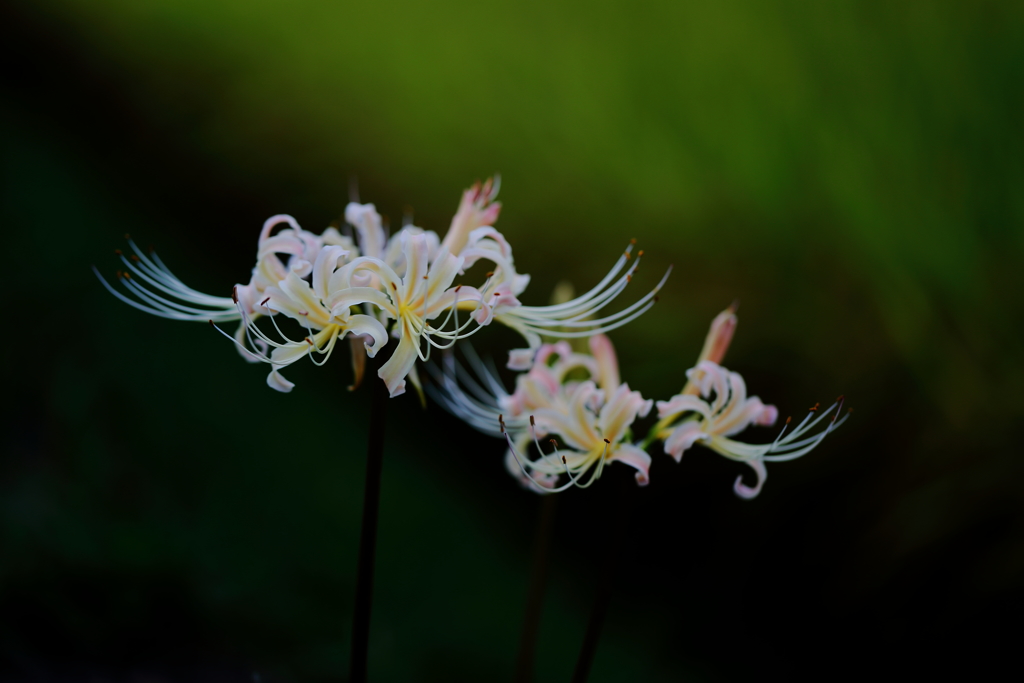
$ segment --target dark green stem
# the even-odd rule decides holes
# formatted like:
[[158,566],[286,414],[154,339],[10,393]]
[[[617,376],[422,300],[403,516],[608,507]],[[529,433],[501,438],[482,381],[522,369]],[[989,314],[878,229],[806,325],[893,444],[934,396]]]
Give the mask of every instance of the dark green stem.
[[541,496],[539,517],[534,541],[533,558],[524,619],[514,677],[515,683],[529,683],[533,680],[536,646],[542,610],[548,563],[558,496],[553,494]]
[[377,358],[368,360],[366,371],[367,390],[370,394],[370,414],[368,432],[368,447],[364,488],[361,535],[360,539],[352,636],[350,679],[351,683],[365,683],[367,679],[367,664],[371,615],[376,545],[387,404],[389,396],[386,386],[377,376],[377,371],[384,360],[379,353]]

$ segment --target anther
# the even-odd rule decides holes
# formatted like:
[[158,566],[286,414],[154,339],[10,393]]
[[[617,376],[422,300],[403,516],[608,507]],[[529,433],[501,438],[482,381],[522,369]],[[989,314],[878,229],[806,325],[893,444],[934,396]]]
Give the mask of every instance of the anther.
[[529,418],[531,427],[535,426],[535,420],[533,415],[530,415]]
[[312,340],[309,337],[305,337],[304,340],[305,341],[310,345],[312,346],[313,344]]
[[632,245],[635,245],[637,241],[635,238],[633,238],[630,240],[630,244]]
[[644,254],[644,250],[640,250],[637,255],[638,258],[642,257]]
[[489,278],[493,276],[494,276],[494,271],[491,271],[485,274],[485,278]]
[[660,297],[661,296],[655,295],[653,298],[653,300],[655,303],[659,301]]
[[456,294],[461,289],[462,285],[461,284],[457,286],[456,286],[455,290]]
[[127,279],[131,279],[131,276],[129,272],[127,271],[126,270],[123,274],[124,278]]
[[791,423],[792,418],[791,416],[786,418],[785,424],[787,425]]
[[628,261],[631,257],[630,253],[627,251],[625,251],[624,254]]
[[391,285],[394,290],[397,291],[397,287],[395,283],[393,282],[391,282]]
[[561,458],[563,465],[566,465],[567,463],[566,458],[567,457],[563,455]]
[[148,253],[152,254],[155,253],[155,249],[152,245],[148,245],[147,249]]
[[604,440],[605,443],[610,445],[610,440],[606,438]]
[[627,274],[626,277],[627,283],[631,282],[632,277],[631,274]]
[[557,441],[553,438],[549,440],[549,443],[551,443],[552,447],[556,449],[557,451],[558,446]]
[[117,270],[116,273],[117,278],[120,279],[123,277],[123,273],[121,270]]
[[122,250],[118,249],[116,249],[115,248],[114,253],[119,256],[123,255],[123,254]]
[[237,285],[232,287],[232,297],[233,303],[238,304],[237,287]]
[[137,262],[141,261],[140,260],[138,256],[134,254],[132,254],[130,258],[134,261]]
[[126,240],[130,240],[131,238],[129,233],[125,233],[124,236],[124,237]]
[[302,316],[308,316],[308,311],[298,311],[298,314]]
[[272,297],[266,297],[260,304],[261,306],[265,306],[270,299]]
[[814,406],[809,409],[811,413],[817,411],[820,406],[820,403],[816,403]]
[[836,402],[840,403],[844,401],[845,397],[844,395],[841,395],[837,397]]
[[217,327],[212,319],[208,320],[208,321],[212,328],[213,327]]
[[427,280],[428,278],[427,274],[426,276],[425,274],[422,279]]

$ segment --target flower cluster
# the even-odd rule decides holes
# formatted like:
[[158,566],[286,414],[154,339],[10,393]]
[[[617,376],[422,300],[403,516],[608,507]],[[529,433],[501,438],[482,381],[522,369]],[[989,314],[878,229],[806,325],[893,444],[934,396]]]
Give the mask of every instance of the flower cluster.
[[[517,376],[514,393],[506,393],[493,366],[489,367],[466,348],[472,372],[449,356],[444,368],[430,367],[435,382],[428,390],[443,407],[482,432],[503,437],[507,443],[506,468],[525,485],[541,493],[558,492],[574,486],[586,488],[601,476],[605,464],[617,461],[634,467],[638,484],[647,485],[651,459],[646,450],[655,442],[661,442],[664,452],[678,461],[696,443],[753,468],[757,481],[751,487],[738,476],[733,489],[741,498],[753,498],[759,493],[767,475],[764,463],[795,459],[814,449],[830,432],[845,422],[842,397],[824,411],[817,404],[800,424],[790,430],[791,419],[770,444],[749,444],[732,438],[752,426],[774,426],[779,412],[747,392],[743,377],[720,366],[737,324],[734,306],[715,317],[696,365],[685,373],[688,381],[680,393],[656,404],[659,421],[642,441],[633,444],[632,423],[648,414],[654,403],[621,381],[616,354],[608,337],[598,334],[589,339],[589,354],[574,351],[566,341],[541,345],[529,370]],[[551,436],[546,449],[541,440]]]
[[[510,369],[532,368],[543,338],[587,338],[622,326],[648,310],[669,273],[648,294],[616,313],[602,315],[602,311],[626,288],[639,264],[641,252],[634,258],[631,243],[599,284],[582,296],[555,306],[525,306],[519,300],[531,278],[517,271],[509,242],[493,227],[502,206],[495,200],[499,183],[490,180],[466,190],[443,241],[436,233],[409,224],[390,236],[374,204],[349,203],[344,212],[350,235],[330,226],[319,235],[302,229],[290,215],[276,215],[266,221],[258,237],[256,262],[248,283],[234,286],[231,297],[209,296],[187,286],[171,272],[155,253],[144,253],[129,239],[132,254],[118,253],[126,269],[117,273],[124,292],[97,275],[110,292],[129,305],[151,314],[177,320],[209,322],[235,343],[245,360],[269,364],[268,386],[287,393],[295,386],[280,373],[283,368],[307,356],[319,365],[325,363],[340,341],[348,338],[358,383],[366,356],[373,357],[393,338],[397,343],[378,373],[393,397],[405,392],[407,379],[420,386],[415,363],[429,359],[432,348],[447,349],[495,321],[521,333],[527,347],[509,352]],[[489,269],[475,287],[455,282],[480,261]],[[285,317],[297,323],[297,339],[285,334],[278,322]],[[225,323],[239,323],[233,335],[220,329]],[[594,405],[600,390],[593,388],[588,403]],[[590,441],[580,442],[578,448],[591,448]],[[615,391],[607,391],[610,404]]]

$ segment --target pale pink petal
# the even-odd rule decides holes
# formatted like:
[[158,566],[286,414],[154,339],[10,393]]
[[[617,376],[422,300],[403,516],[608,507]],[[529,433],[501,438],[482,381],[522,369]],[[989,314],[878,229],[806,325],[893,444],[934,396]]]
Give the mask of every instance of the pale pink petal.
[[271,388],[284,393],[288,393],[293,389],[294,385],[293,383],[287,380],[276,370],[272,370],[267,377],[267,383]]
[[717,364],[721,364],[732,340],[738,320],[735,314],[735,303],[717,316],[712,323],[698,360],[698,364],[703,361],[709,361]]
[[635,476],[637,483],[641,486],[646,486],[649,482],[649,469],[651,462],[651,456],[643,450],[630,444],[620,444],[616,449],[614,455],[608,460],[621,462],[630,466],[637,470]]
[[489,179],[485,184],[475,183],[473,187],[464,192],[460,204],[441,245],[454,254],[460,254],[467,243],[470,234],[479,227],[493,224],[497,219],[500,208],[500,203],[491,203],[497,194],[498,184]]
[[706,418],[710,418],[711,415],[710,408],[706,402],[695,396],[690,395],[678,394],[668,401],[658,401],[656,405],[658,409],[658,414],[659,418],[665,418],[678,415],[684,412],[697,412]]
[[620,376],[616,353],[611,341],[605,334],[599,334],[590,338],[589,345],[591,352],[597,363],[598,371],[597,382],[599,386],[607,391],[613,391],[620,385]]
[[507,365],[508,369],[519,371],[528,370],[533,364],[533,359],[537,349],[529,348],[522,349],[514,349],[509,352],[509,359]]
[[664,446],[665,453],[671,456],[680,463],[683,453],[687,450],[697,441],[701,439],[708,438],[708,435],[702,431],[701,422],[695,421],[687,421],[676,427],[665,441]]
[[[778,418],[778,411],[776,406],[769,404],[765,405],[763,404],[760,414],[755,418],[754,422],[760,426],[773,426]],[[758,400],[756,396],[752,400]]]
[[743,479],[742,475],[738,476],[734,484],[734,490],[737,495],[744,499],[752,499],[758,495],[767,477],[766,467],[761,459],[753,459],[745,461],[754,471],[757,477],[757,481],[754,487],[749,487],[743,484]]
[[639,392],[630,391],[628,384],[622,384],[617,387],[600,411],[599,420],[602,435],[613,443],[619,441],[625,432],[635,420],[638,414],[642,411],[646,414],[651,408],[652,401],[643,399]]

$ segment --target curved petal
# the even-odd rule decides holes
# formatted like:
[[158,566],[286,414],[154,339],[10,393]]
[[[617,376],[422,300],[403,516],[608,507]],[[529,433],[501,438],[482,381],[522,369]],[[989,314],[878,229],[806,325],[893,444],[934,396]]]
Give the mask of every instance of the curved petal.
[[404,252],[406,261],[406,270],[401,288],[401,294],[403,298],[403,303],[407,305],[417,298],[418,293],[424,290],[423,279],[429,280],[428,270],[429,248],[426,238],[422,235],[408,234],[405,240]]
[[676,427],[665,441],[664,446],[665,453],[671,456],[680,463],[683,453],[687,450],[698,440],[708,438],[708,436],[702,429],[701,423],[697,421],[687,421]]
[[259,242],[261,245],[269,238],[271,230],[277,225],[283,222],[287,223],[295,230],[302,230],[297,222],[292,216],[285,214],[279,214],[270,217],[263,224],[259,238]]
[[651,459],[650,455],[638,447],[628,444],[620,444],[609,461],[617,461],[629,465],[637,470],[635,476],[637,483],[641,486],[646,486],[649,482],[649,468],[651,463]]
[[345,208],[345,220],[356,228],[360,252],[365,256],[379,258],[383,255],[385,244],[385,236],[380,215],[376,210],[374,204],[360,204],[356,202],[351,202]]
[[679,394],[666,401],[658,401],[656,405],[658,410],[658,414],[659,418],[666,418],[676,416],[685,412],[697,412],[707,419],[711,417],[710,407],[704,400],[692,395]]
[[313,267],[312,276],[312,288],[317,297],[322,301],[327,301],[329,294],[329,281],[337,267],[338,261],[348,254],[348,251],[338,246],[327,246],[320,250]]
[[328,300],[328,306],[333,316],[341,317],[349,312],[350,307],[365,303],[369,303],[388,313],[393,317],[397,317],[397,310],[392,301],[386,294],[372,287],[351,287],[336,291]]
[[[365,256],[353,260],[337,270],[330,278],[328,286],[329,291],[333,293],[352,287],[354,277],[363,272],[375,276],[380,282],[382,287],[390,292],[396,291],[402,283],[401,279],[390,266],[379,259]],[[358,286],[367,286],[368,281],[372,282],[374,278],[362,278]]]
[[590,338],[589,347],[593,356],[597,362],[598,371],[597,380],[598,386],[608,391],[613,391],[620,383],[620,376],[616,353],[611,341],[605,334],[598,334]]
[[754,498],[759,494],[767,476],[766,468],[762,460],[758,459],[752,459],[745,462],[754,470],[757,477],[757,481],[754,487],[749,487],[743,484],[742,479],[742,475],[738,476],[734,484],[734,491],[737,496],[748,500]]
[[599,413],[599,422],[602,435],[613,443],[619,441],[640,412],[646,413],[651,407],[652,401],[643,399],[640,393],[629,389],[628,384],[623,384],[618,386]]
[[294,388],[294,384],[286,379],[275,369],[269,373],[267,380],[267,384],[272,388],[283,393],[289,393]]
[[461,268],[462,264],[462,259],[442,250],[430,266],[430,270],[428,275],[426,293],[428,309],[433,308],[434,303],[442,296],[451,285]]
[[360,314],[351,316],[346,322],[345,329],[347,334],[358,336],[369,336],[372,343],[365,343],[366,354],[372,358],[384,347],[388,340],[387,332],[384,327],[378,320],[371,316]]
[[404,393],[406,385],[405,379],[418,357],[416,340],[410,330],[406,327],[392,356],[379,370],[378,375],[384,381],[388,388],[390,397],[395,397]]
[[276,288],[269,288],[266,293],[270,295],[269,309],[281,312],[305,325],[310,325],[320,330],[330,323],[330,315],[307,282],[291,271],[286,278],[280,282]]

